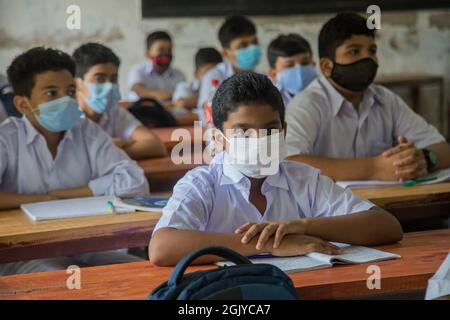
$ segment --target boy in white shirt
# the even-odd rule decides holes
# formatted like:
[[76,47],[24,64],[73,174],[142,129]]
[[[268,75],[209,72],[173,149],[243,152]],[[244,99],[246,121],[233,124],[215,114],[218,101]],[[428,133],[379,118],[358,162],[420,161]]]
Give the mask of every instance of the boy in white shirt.
[[226,19],[220,28],[218,33],[218,37],[222,47],[222,54],[224,61],[218,64],[207,73],[203,78],[200,85],[199,96],[197,106],[200,119],[205,123],[211,117],[205,113],[210,113],[210,110],[204,110],[205,106],[210,100],[213,87],[212,81],[218,87],[222,82],[236,73],[241,73],[247,71],[255,70],[261,60],[262,54],[262,50],[258,43],[257,31],[254,22],[243,16],[233,16]]
[[368,29],[365,18],[353,13],[342,13],[327,22],[320,31],[319,40],[320,67],[323,75],[311,83],[309,87],[294,98],[288,105],[286,119],[288,125],[287,138],[288,152],[290,159],[310,164],[335,180],[381,180],[404,181],[418,178],[432,171],[450,166],[450,146],[436,129],[409,108],[401,98],[391,91],[373,83],[378,67],[377,47],[375,39],[375,30]]
[[163,103],[167,103],[171,102],[172,96],[177,84],[182,81],[185,81],[185,77],[181,71],[171,66],[173,58],[173,43],[169,34],[164,31],[155,31],[148,36],[146,42],[146,50],[145,55],[147,59],[144,63],[133,66],[129,72],[128,79],[129,99],[133,101],[148,97],[157,99]]
[[[226,246],[246,256],[266,252],[279,256],[302,255],[312,251],[334,254],[340,250],[327,241],[332,241],[363,245],[372,245],[395,242],[402,238],[402,231],[399,223],[392,215],[336,185],[327,177],[320,175],[320,171],[307,165],[283,160],[284,132],[287,128],[284,119],[284,105],[279,91],[266,76],[250,72],[235,75],[222,83],[213,99],[213,116],[215,128],[214,141],[218,150],[227,150],[218,154],[209,166],[203,166],[190,171],[177,184],[150,241],[149,254],[151,261],[158,265],[174,265],[186,254],[205,246]],[[216,261],[215,257],[204,257],[196,263],[208,263]],[[267,155],[268,143],[272,151]]]
[[112,137],[116,145],[121,148],[134,160],[165,156],[167,152],[163,142],[138,120],[127,110],[118,106],[120,95],[118,84],[118,71],[120,64],[120,60],[111,49],[95,42],[82,45],[74,51],[73,58],[76,64],[76,72],[77,94],[79,105],[87,117],[96,123]]
[[[70,56],[58,50],[38,46],[16,57],[8,69],[8,77],[15,93],[14,100],[15,107],[23,114],[23,118],[10,118],[0,125],[0,210],[14,209],[25,203],[62,199],[105,195],[128,196],[144,195],[149,193],[148,183],[141,168],[127,156],[125,152],[116,147],[109,136],[98,126],[88,119],[81,117],[82,113],[75,98],[75,65]],[[59,269],[72,261],[68,257],[0,265],[0,274],[40,271]],[[109,261],[118,262],[129,257],[116,252],[107,253]],[[101,252],[95,258],[101,257]]]
[[287,105],[294,96],[303,90],[317,77],[316,72],[315,64],[312,51],[309,42],[298,34],[280,35],[269,43],[267,54],[269,65],[268,75],[273,81],[279,89],[282,95],[285,105]]

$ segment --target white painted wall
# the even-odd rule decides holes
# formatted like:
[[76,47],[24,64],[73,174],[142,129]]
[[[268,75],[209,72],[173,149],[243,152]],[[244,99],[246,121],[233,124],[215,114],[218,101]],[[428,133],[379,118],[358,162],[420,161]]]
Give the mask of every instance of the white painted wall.
[[[109,45],[121,58],[123,63],[120,74],[121,91],[126,92],[126,76],[131,65],[143,61],[146,34],[157,29],[165,29],[171,33],[175,42],[175,64],[190,77],[193,71],[193,55],[199,47],[214,45],[218,48],[217,31],[224,18],[215,17],[193,18],[150,19],[142,20],[140,16],[140,0],[0,0],[0,73],[4,73],[12,58],[22,51],[37,45],[56,47],[71,53],[77,46],[87,41],[97,41]],[[429,10],[427,11],[407,11],[382,13],[382,26],[379,43],[380,73],[410,72],[423,72],[444,75],[449,81],[450,73],[450,10]],[[331,15],[303,15],[279,17],[257,17],[253,19],[257,25],[260,42],[264,47],[280,32],[299,32],[310,41],[315,52],[317,52],[317,36],[321,26]],[[73,4],[80,5],[82,17],[81,30],[67,30],[66,25],[66,8]],[[433,107],[423,112],[431,122],[436,123],[440,114],[433,112],[429,116],[427,111],[436,109],[436,92],[431,89],[425,95],[424,105]],[[267,68],[267,63],[264,59],[261,69]],[[450,85],[447,81],[447,93],[450,93]]]

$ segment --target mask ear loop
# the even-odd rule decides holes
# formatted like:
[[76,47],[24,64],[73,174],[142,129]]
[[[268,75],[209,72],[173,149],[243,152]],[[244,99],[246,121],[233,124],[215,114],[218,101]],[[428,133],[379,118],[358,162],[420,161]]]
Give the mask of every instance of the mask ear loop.
[[36,116],[40,116],[40,111],[39,107],[34,108],[29,100],[28,96],[27,98],[26,96],[26,100],[31,112]]
[[[213,132],[212,136],[214,141],[208,144],[207,148],[209,153],[213,157],[217,154],[225,150],[224,145],[224,143],[222,142],[217,141],[216,136],[217,133],[219,133],[222,137],[224,139],[229,143],[230,143],[230,141],[220,130],[216,128],[212,128]],[[221,148],[218,148],[217,145],[219,143],[221,144]]]

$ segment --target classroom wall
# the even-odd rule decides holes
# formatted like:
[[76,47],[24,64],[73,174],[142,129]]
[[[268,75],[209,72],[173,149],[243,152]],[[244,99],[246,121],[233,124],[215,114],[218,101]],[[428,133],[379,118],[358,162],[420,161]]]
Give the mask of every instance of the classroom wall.
[[[174,64],[191,77],[192,72],[193,56],[198,47],[213,45],[219,46],[216,35],[218,29],[223,19],[215,17],[141,20],[140,15],[140,0],[47,0],[43,1],[21,0],[0,0],[0,72],[5,73],[6,68],[15,55],[28,48],[42,44],[55,47],[71,52],[80,44],[87,41],[96,41],[107,43],[122,59],[123,63],[120,74],[121,92],[126,93],[126,76],[131,64],[143,61],[144,40],[147,33],[156,29],[166,29],[172,34],[176,45],[176,55]],[[446,92],[450,97],[450,10],[441,10],[382,12],[382,26],[379,43],[380,73],[411,72],[423,72],[444,75],[447,79]],[[302,15],[279,17],[257,17],[253,19],[258,26],[260,42],[264,47],[280,32],[299,32],[307,38],[317,53],[317,36],[321,26],[331,15]],[[431,88],[424,91],[422,112],[429,121],[437,124],[441,115],[437,110],[437,91]],[[66,25],[66,8],[73,4],[80,5],[82,17],[81,30],[67,30]],[[408,100],[407,92],[398,92]],[[264,59],[262,70],[267,69],[267,63]]]

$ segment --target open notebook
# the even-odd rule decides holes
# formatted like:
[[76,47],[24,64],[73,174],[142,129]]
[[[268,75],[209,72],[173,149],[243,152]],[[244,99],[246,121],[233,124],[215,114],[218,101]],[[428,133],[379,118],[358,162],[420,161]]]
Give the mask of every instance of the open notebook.
[[[21,209],[34,221],[48,220],[92,216],[112,214],[111,208],[108,204],[108,202],[112,202],[117,198],[113,196],[105,196],[103,197],[95,197],[81,198],[43,202],[25,204],[21,205]],[[127,209],[115,208],[114,213],[120,213],[129,212],[135,210]]]
[[[396,181],[388,181],[370,180],[365,181],[339,181],[335,183],[343,188],[349,187],[352,188],[365,188],[385,186],[401,185],[401,183]],[[422,182],[419,185],[431,184],[438,183],[450,180],[450,168],[448,169],[439,170],[428,175],[423,178],[436,177],[436,179],[430,181]]]
[[[351,246],[344,244],[333,243],[344,249],[341,255],[328,255],[320,253],[310,253],[304,256],[294,257],[275,257],[265,258],[249,259],[254,263],[261,263],[274,265],[283,271],[289,273],[312,270],[318,269],[329,268],[336,264],[358,264],[395,259],[401,258],[399,255],[365,247],[359,246]],[[219,266],[226,266],[233,265],[233,263],[228,261],[215,263]]]

